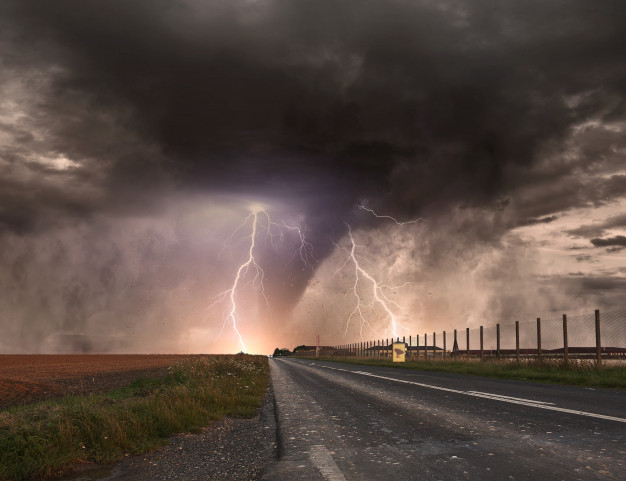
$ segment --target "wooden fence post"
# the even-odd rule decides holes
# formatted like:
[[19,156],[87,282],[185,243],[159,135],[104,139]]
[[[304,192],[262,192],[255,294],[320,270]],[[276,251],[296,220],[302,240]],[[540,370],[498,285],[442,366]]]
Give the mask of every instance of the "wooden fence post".
[[435,359],[436,355],[436,332],[434,332],[433,335],[433,359]]
[[454,337],[453,352],[454,354],[454,348],[456,347],[458,350],[457,333],[457,329],[454,329]]
[[595,320],[596,342],[596,357],[597,365],[600,366],[602,361],[601,342],[600,319],[600,311],[595,309]]
[[469,361],[470,355],[470,330],[468,326],[466,329],[466,357]]
[[484,360],[484,342],[483,331],[483,327],[481,324],[480,329],[480,359],[483,360]]
[[444,329],[443,334],[443,359],[447,358],[446,357],[446,333]]
[[567,319],[567,315],[563,313],[563,334],[564,356],[564,362],[567,364],[569,360],[568,345]]
[[537,342],[538,360],[541,361],[542,359],[541,338],[541,319],[537,317]]
[[426,332],[424,336],[425,348],[425,360],[428,360],[427,340],[427,334]]
[[496,325],[496,355],[499,360],[501,354],[500,347],[500,325],[498,322]]
[[515,325],[516,333],[516,357],[518,363],[520,360],[520,345],[519,326],[519,321],[516,321]]

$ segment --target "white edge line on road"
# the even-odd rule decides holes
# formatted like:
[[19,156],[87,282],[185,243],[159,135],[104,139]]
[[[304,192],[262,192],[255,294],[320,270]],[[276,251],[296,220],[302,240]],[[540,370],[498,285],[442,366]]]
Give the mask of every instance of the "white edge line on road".
[[[426,388],[448,392],[470,396],[483,398],[542,409],[595,418],[619,422],[626,423],[626,419],[617,417],[559,407],[538,401],[530,400],[474,391],[465,391],[453,389],[422,383],[394,378],[361,371],[342,370],[347,372],[407,384],[415,385]],[[319,367],[336,370],[339,369],[318,364],[312,364]]]
[[324,478],[328,481],[346,481],[346,479],[335,462],[332,456],[326,447],[322,445],[312,445],[309,452],[309,457],[314,466],[318,469]]

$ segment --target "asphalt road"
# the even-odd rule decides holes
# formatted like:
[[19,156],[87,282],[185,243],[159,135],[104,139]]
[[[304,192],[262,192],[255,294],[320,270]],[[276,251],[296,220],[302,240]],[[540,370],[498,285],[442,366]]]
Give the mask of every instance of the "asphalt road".
[[282,358],[270,360],[271,376],[276,405],[278,426],[279,460],[267,469],[263,479],[275,481],[414,480],[563,480],[626,479],[626,392],[531,383],[416,371]]

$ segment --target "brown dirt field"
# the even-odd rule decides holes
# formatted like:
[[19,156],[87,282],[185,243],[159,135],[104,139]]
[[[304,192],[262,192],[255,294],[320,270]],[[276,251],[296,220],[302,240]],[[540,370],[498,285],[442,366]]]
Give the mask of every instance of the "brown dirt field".
[[139,378],[165,376],[168,367],[192,355],[84,355],[0,355],[0,410],[12,405],[30,403],[72,394],[81,395],[106,391],[126,386]]

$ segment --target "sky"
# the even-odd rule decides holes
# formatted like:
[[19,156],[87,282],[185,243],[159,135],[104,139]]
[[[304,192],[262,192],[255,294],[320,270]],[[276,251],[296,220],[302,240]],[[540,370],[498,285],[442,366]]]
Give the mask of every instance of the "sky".
[[2,0],[0,8],[0,353],[79,352],[261,352],[304,344],[337,344],[452,328],[487,326],[562,314],[625,309],[626,284],[626,64],[624,60],[626,5],[622,0],[461,1],[449,0],[111,0],[104,2]]

